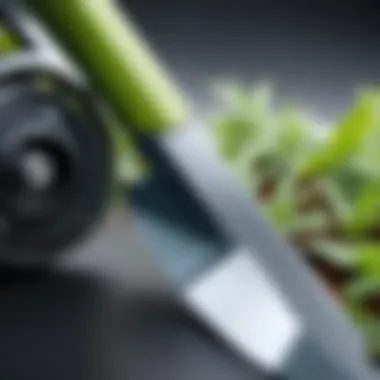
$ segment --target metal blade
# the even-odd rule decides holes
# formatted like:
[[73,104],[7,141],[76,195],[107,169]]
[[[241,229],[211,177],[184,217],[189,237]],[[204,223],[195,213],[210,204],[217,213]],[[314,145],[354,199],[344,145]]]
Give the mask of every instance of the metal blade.
[[175,133],[159,137],[153,140],[141,140],[141,146],[154,165],[150,178],[132,191],[132,202],[142,235],[166,271],[186,306],[199,317],[240,356],[253,365],[258,365],[269,374],[280,375],[290,380],[317,379],[338,380],[342,379],[363,380],[373,378],[372,370],[365,358],[361,338],[309,269],[271,227],[266,224],[250,198],[244,191],[217,155],[203,128],[194,126]]

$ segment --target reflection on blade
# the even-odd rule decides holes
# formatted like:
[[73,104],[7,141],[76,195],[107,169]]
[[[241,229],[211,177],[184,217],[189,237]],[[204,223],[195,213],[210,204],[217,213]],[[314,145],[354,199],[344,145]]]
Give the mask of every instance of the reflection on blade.
[[187,286],[185,293],[186,300],[191,309],[208,322],[213,329],[217,330],[227,342],[232,344],[249,360],[260,363],[265,369],[273,372],[278,370],[284,365],[290,354],[292,349],[301,336],[303,328],[299,319],[286,302],[276,287],[265,274],[263,269],[246,249],[240,249],[232,254],[208,272]]

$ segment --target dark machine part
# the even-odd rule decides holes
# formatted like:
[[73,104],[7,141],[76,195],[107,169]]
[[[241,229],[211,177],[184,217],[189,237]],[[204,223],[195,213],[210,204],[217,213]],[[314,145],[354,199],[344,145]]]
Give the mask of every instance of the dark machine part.
[[16,52],[2,56],[0,62],[0,263],[9,265],[32,264],[45,264],[79,240],[96,224],[109,200],[112,177],[112,157],[110,141],[102,115],[98,112],[100,106],[78,71],[34,19],[30,18],[14,1],[0,1],[0,20],[16,38],[20,45]]
[[1,117],[0,134],[0,262],[4,264],[39,264],[50,262],[53,257],[76,241],[86,233],[98,218],[108,201],[111,181],[111,158],[109,140],[99,117],[95,112],[95,105],[87,95],[78,91],[68,83],[52,75],[30,71],[18,72],[13,72],[0,78],[0,113]]

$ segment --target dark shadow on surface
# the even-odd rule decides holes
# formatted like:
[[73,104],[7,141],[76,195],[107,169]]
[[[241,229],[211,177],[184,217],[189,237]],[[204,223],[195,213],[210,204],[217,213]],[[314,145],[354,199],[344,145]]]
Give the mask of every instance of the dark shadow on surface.
[[120,301],[109,286],[104,286],[94,278],[73,273],[51,273],[39,271],[40,272],[20,272],[2,273],[0,284],[1,311],[0,316],[0,378],[12,380],[51,379],[58,380],[115,379],[119,378],[117,358],[116,352],[119,348],[118,335],[120,331]]
[[242,380],[257,379],[256,374],[230,355],[212,336],[169,299],[161,299],[148,294],[131,293],[97,274],[81,272],[12,272],[2,273],[0,284],[1,311],[0,316],[0,378],[10,380],[114,380],[119,379],[142,380],[199,380]]

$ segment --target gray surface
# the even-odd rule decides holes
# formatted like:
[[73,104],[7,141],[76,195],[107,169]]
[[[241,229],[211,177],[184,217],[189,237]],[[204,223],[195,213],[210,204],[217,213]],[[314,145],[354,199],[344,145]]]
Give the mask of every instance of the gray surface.
[[118,209],[110,213],[110,216],[99,226],[97,230],[92,232],[90,239],[82,243],[63,263],[65,267],[75,268],[104,273],[107,277],[116,279],[124,283],[127,288],[139,290],[149,293],[166,294],[169,290],[163,275],[161,273],[153,257],[140,239],[139,233],[128,214],[128,210]]

